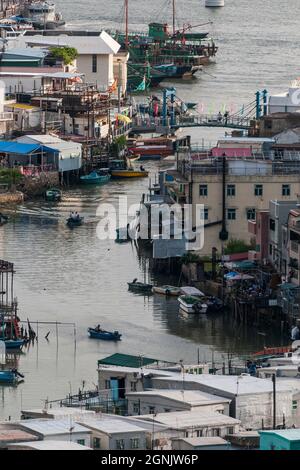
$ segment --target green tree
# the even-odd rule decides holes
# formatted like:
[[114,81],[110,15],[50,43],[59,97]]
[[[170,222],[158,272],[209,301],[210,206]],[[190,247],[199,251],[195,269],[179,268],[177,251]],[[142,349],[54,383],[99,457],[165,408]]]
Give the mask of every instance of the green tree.
[[236,254],[241,253],[245,253],[252,249],[252,246],[248,244],[244,241],[239,239],[232,239],[230,240],[229,240],[225,248],[224,253],[226,255]]
[[75,48],[67,46],[63,46],[65,47],[53,47],[50,49],[51,55],[54,58],[62,60],[65,65],[69,65],[74,62],[78,55],[78,51]]

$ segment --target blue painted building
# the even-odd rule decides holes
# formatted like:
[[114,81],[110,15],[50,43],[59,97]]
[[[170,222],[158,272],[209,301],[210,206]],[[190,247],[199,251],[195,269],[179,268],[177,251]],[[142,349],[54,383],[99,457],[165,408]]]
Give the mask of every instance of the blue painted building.
[[260,450],[270,451],[271,450],[300,450],[300,429],[288,429],[285,430],[260,431]]

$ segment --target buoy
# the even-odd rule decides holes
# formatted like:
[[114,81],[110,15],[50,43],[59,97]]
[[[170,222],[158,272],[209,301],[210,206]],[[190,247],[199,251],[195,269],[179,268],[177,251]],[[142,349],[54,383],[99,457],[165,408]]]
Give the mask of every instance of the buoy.
[[224,7],[225,5],[225,0],[205,0],[205,7]]

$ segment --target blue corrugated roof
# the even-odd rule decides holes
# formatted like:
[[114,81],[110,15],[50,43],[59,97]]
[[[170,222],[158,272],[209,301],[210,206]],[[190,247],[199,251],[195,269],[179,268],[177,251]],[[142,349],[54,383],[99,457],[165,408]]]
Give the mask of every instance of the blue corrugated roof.
[[15,142],[7,141],[0,141],[0,152],[8,154],[10,154],[27,155],[39,150],[41,151],[45,151],[55,153],[55,151],[39,144],[31,144]]

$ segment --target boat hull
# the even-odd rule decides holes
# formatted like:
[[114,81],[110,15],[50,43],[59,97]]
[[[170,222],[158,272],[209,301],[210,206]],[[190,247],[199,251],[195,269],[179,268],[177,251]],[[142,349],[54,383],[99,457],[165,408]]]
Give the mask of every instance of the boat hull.
[[99,332],[91,328],[89,328],[88,331],[89,334],[91,339],[94,339],[106,341],[121,341],[121,339],[122,335],[117,332],[109,332],[103,331]]
[[19,382],[19,378],[18,377],[14,372],[10,371],[0,371],[0,384],[15,384]]
[[67,221],[67,226],[71,228],[78,227],[82,225],[84,220],[84,218],[83,217],[78,220],[74,220],[70,218]]
[[5,342],[6,350],[19,350],[24,346],[25,342],[24,340],[7,340],[3,342]]
[[[190,303],[182,298],[179,298],[178,300],[180,309],[186,313],[191,314],[203,314],[207,313],[208,307],[206,304],[202,304],[202,307],[198,309],[198,311],[195,310],[195,306],[196,302],[192,303]],[[199,301],[200,303],[200,298]]]
[[112,170],[111,173],[113,178],[119,178],[117,179],[128,178],[143,178],[148,177],[149,173],[146,171],[141,171],[121,170]]
[[103,176],[95,174],[95,175],[82,176],[80,179],[81,184],[88,185],[99,185],[104,184],[109,182],[111,178],[111,175],[107,175]]
[[180,294],[180,289],[175,287],[169,286],[164,286],[162,287],[154,287],[153,289],[153,293],[162,295],[169,296],[178,297]]

